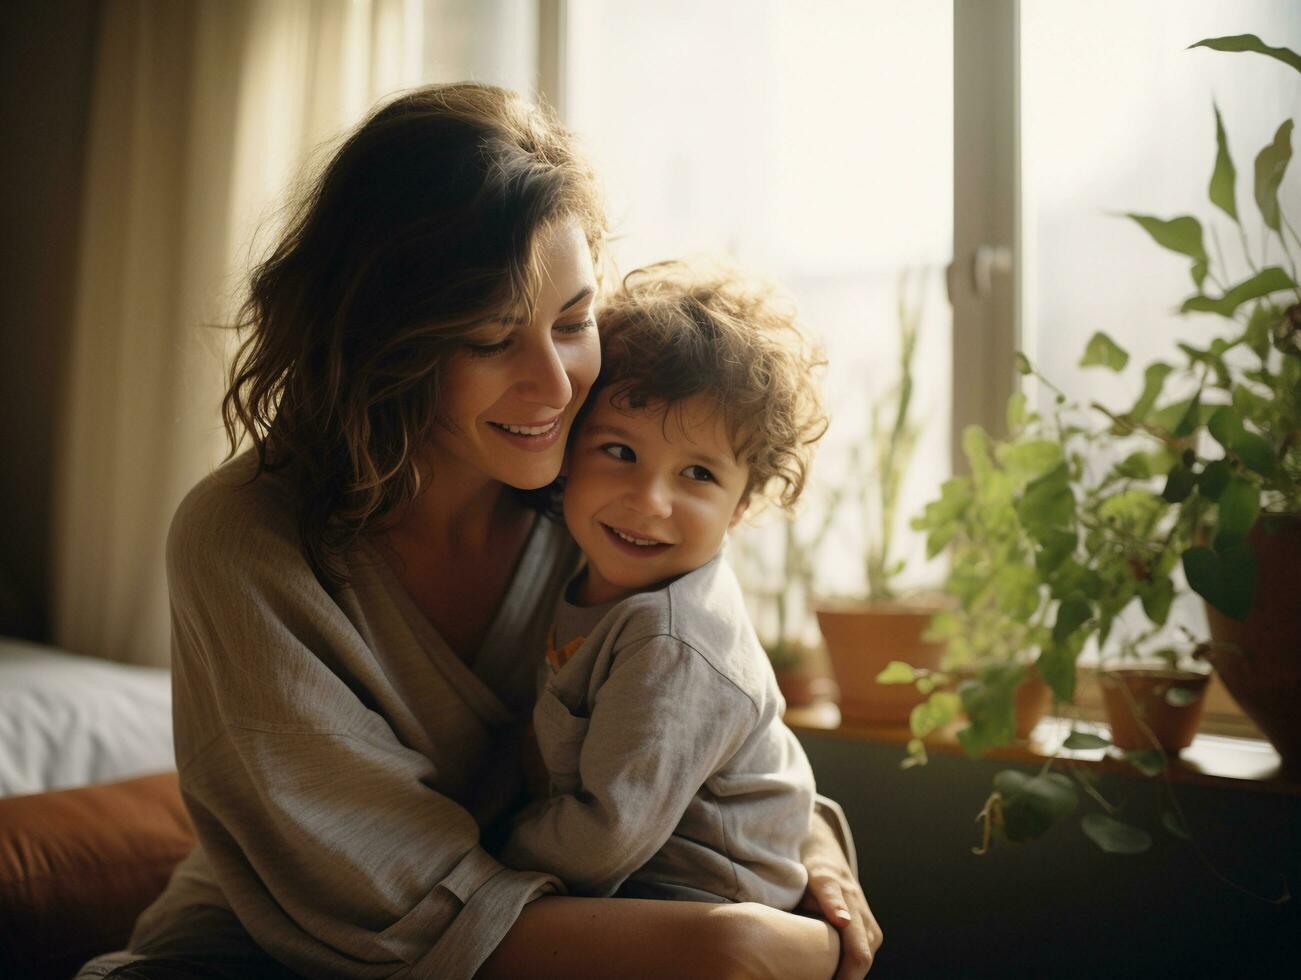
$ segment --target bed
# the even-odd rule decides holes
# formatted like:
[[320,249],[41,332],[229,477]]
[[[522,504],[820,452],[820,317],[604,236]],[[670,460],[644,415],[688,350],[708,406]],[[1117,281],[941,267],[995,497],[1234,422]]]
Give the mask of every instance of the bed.
[[63,650],[0,636],[0,798],[108,782],[174,769],[169,670],[162,668],[134,666],[74,655]]
[[136,916],[162,890],[174,866],[193,847],[193,830],[182,803],[174,767],[169,670],[106,662],[27,642],[0,637],[0,976],[39,980],[66,980],[90,956],[124,946]]

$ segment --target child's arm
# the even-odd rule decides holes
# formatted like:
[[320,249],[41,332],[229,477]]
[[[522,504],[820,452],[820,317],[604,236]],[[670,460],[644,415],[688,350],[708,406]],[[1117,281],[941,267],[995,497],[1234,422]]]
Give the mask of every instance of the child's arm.
[[[564,880],[575,894],[611,896],[622,882],[659,850],[672,834],[695,793],[737,750],[754,726],[759,712],[753,701],[690,647],[673,638],[659,635],[621,652],[596,695],[580,754],[578,791],[551,798],[516,826],[500,857],[512,867],[549,871]],[[548,738],[545,721],[539,717],[538,739]]]

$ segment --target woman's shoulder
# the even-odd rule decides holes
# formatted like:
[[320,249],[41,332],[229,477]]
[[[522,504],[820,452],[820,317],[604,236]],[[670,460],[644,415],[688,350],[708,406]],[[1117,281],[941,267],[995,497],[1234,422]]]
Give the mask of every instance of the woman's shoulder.
[[293,561],[295,556],[306,567],[301,555],[293,490],[283,471],[258,471],[256,455],[250,450],[228,461],[198,482],[184,497],[171,520],[167,546],[168,566],[173,571],[193,566],[197,559],[206,568],[234,562],[244,566],[276,559]]

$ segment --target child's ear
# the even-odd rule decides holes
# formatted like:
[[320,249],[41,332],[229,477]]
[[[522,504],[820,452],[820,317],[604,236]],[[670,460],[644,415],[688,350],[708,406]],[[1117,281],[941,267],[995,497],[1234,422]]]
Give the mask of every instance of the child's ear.
[[728,530],[733,530],[741,520],[748,509],[750,503],[749,494],[746,494],[738,504],[728,524]]

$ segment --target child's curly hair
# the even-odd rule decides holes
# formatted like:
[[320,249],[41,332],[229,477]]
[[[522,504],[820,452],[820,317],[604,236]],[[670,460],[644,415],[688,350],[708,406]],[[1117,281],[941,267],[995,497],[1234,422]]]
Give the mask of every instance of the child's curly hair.
[[803,332],[791,300],[770,283],[718,263],[703,265],[675,261],[646,266],[625,276],[621,288],[604,298],[597,312],[602,341],[602,369],[593,392],[613,386],[615,403],[633,409],[662,404],[664,409],[700,393],[713,396],[727,424],[738,458],[750,467],[746,498],[768,499],[789,511],[803,491],[816,442],[824,435],[828,425],[813,372],[826,363],[821,352]]

